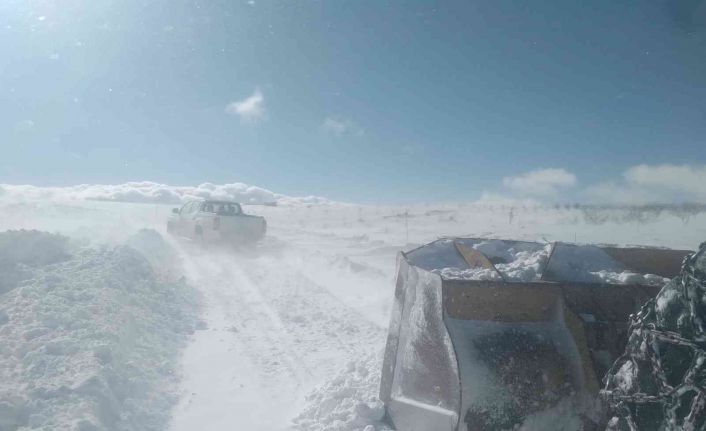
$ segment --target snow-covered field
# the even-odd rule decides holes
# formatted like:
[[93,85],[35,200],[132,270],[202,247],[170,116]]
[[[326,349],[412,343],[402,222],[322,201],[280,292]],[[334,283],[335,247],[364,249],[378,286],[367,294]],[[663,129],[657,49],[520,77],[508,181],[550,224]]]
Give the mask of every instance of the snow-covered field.
[[155,430],[380,430],[381,405],[376,400],[380,365],[394,285],[396,253],[446,235],[617,244],[636,244],[693,249],[706,239],[706,214],[662,209],[650,211],[471,204],[447,204],[403,206],[360,206],[327,202],[283,201],[278,207],[250,206],[245,210],[268,218],[268,238],[257,248],[239,250],[203,249],[167,236],[164,228],[171,206],[165,204],[92,201],[59,194],[26,196],[12,192],[0,198],[0,230],[35,229],[64,236],[25,232],[0,234],[0,429]]

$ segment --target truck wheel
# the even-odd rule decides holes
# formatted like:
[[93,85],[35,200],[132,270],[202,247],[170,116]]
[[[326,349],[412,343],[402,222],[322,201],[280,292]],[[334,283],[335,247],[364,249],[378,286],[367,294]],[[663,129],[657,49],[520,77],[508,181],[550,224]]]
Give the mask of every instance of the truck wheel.
[[203,242],[203,228],[200,226],[196,226],[195,229],[194,236],[196,241],[201,242]]

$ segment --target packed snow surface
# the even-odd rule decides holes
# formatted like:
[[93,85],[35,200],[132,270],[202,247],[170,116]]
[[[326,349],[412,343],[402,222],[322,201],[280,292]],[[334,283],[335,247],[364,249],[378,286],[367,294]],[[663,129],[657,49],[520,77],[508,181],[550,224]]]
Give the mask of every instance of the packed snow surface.
[[[268,238],[256,248],[240,250],[203,249],[165,235],[165,223],[173,206],[154,202],[176,203],[208,191],[251,202],[268,201],[273,196],[256,191],[230,191],[208,185],[181,191],[144,182],[122,187],[83,186],[58,189],[6,186],[0,196],[0,231],[26,229],[57,233],[7,233],[0,236],[0,366],[0,430],[210,430],[380,430],[382,409],[376,397],[394,287],[396,254],[442,237],[512,238],[547,243],[556,241],[637,244],[694,249],[706,236],[706,214],[642,213],[555,208],[494,206],[473,204],[414,205],[409,207],[344,205],[315,199],[292,201],[277,197],[278,207],[248,206],[247,211],[268,218]],[[503,272],[519,279],[533,279],[546,253],[543,246],[538,250],[506,250]],[[559,410],[527,420],[523,429],[541,429],[549,421],[574,423]]]

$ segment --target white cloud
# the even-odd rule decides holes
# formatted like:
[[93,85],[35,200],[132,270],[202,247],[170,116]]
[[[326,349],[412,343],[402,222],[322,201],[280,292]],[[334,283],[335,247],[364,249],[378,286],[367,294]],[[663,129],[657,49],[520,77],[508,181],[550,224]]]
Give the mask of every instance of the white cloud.
[[585,192],[590,201],[605,203],[622,203],[635,204],[658,203],[695,202],[706,202],[706,165],[698,166],[664,164],[651,166],[644,164],[628,168],[623,174],[623,181],[604,182],[587,188]]
[[263,94],[259,89],[255,89],[254,93],[250,96],[242,100],[229,103],[225,109],[226,113],[239,116],[242,122],[255,122],[263,118],[265,113],[264,98]]
[[643,164],[629,169],[623,174],[628,183],[640,186],[654,186],[697,195],[706,193],[706,165],[702,166],[676,165],[666,164],[654,166],[645,165]]
[[360,136],[364,134],[364,130],[351,120],[331,117],[327,117],[322,124],[321,128],[324,132],[329,133],[337,137],[348,135],[355,135]]
[[653,202],[654,194],[647,190],[633,187],[611,181],[601,183],[587,187],[583,193],[588,201],[592,203],[609,204],[613,204],[638,205]]
[[511,191],[525,195],[540,196],[548,197],[557,195],[560,191],[571,187],[576,184],[576,176],[564,169],[539,169],[516,176],[508,177],[503,178],[503,185]]
[[199,198],[232,200],[243,203],[261,204],[267,202],[277,202],[281,204],[298,204],[325,203],[329,201],[324,198],[314,196],[298,197],[291,197],[279,194],[263,188],[240,183],[235,183],[218,185],[209,183],[204,183],[197,186],[173,186],[147,181],[111,185],[91,185],[87,184],[67,187],[39,187],[28,185],[14,185],[0,184],[1,195],[17,199],[95,200],[143,203],[171,203],[176,204]]

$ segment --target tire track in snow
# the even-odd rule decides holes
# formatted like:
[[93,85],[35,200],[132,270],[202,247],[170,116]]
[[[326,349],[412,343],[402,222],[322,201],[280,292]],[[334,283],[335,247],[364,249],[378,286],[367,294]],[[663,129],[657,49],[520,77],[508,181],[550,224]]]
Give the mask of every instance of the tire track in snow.
[[280,318],[259,292],[260,287],[254,286],[251,280],[244,276],[237,262],[238,256],[218,254],[191,256],[193,262],[197,265],[199,273],[198,283],[213,306],[221,309],[224,316],[222,324],[214,329],[230,332],[232,337],[240,344],[240,354],[247,356],[257,367],[263,378],[276,377],[275,383],[280,383],[285,374],[299,386],[307,379],[308,370],[302,367],[302,362],[291,347]]
[[237,256],[227,255],[219,257],[218,268],[221,272],[218,277],[228,280],[228,285],[238,297],[230,294],[228,300],[227,314],[231,323],[239,326],[231,326],[228,330],[243,332],[240,336],[247,346],[246,351],[256,361],[263,365],[265,374],[278,380],[283,371],[291,375],[299,386],[310,377],[311,373],[299,356],[293,346],[289,338],[287,329],[276,311],[261,294],[261,287],[254,285],[252,280],[245,276],[237,263]]
[[209,328],[196,333],[186,350],[182,361],[184,376],[181,402],[175,411],[171,427],[172,431],[190,431],[208,424],[209,431],[240,429],[268,431],[290,429],[289,418],[297,411],[295,402],[303,391],[301,383],[307,379],[296,360],[288,351],[280,328],[271,320],[272,313],[267,312],[265,304],[248,290],[248,280],[240,275],[232,262],[224,261],[217,254],[181,249],[185,271],[191,282],[198,286],[204,297],[205,307],[203,317]]
[[375,325],[331,293],[326,287],[319,284],[295,267],[268,256],[263,256],[243,263],[242,270],[252,281],[249,285],[258,286],[261,294],[284,322],[283,330],[287,331],[295,342],[295,346],[300,352],[298,356],[305,359],[309,368],[315,370],[319,378],[326,377],[331,372],[338,370],[348,362],[379,347],[380,340],[384,340],[384,329]]
[[[322,381],[344,368],[347,363],[377,349],[384,338],[384,329],[370,322],[296,267],[285,263],[271,254],[233,253],[218,251],[189,250],[180,246],[187,276],[198,285],[206,300],[205,316],[210,330],[198,332],[185,355],[184,367],[186,378],[183,385],[184,392],[192,395],[183,398],[174,419],[172,431],[192,429],[205,415],[222,417],[221,426],[212,427],[209,419],[209,429],[238,429],[265,430],[288,429],[306,393]],[[236,414],[238,403],[250,406]],[[242,393],[254,387],[255,391],[247,395]]]

